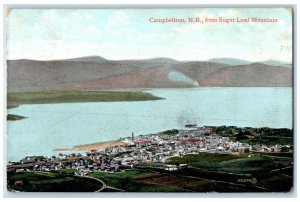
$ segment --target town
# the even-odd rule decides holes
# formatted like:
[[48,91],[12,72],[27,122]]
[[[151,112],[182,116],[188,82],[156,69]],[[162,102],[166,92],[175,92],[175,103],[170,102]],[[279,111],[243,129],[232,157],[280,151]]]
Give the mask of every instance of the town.
[[[60,153],[56,156],[49,157],[39,156],[28,156],[22,159],[18,162],[9,162],[7,166],[7,172],[15,173],[24,172],[43,172],[58,171],[64,169],[75,169],[74,175],[81,176],[85,176],[95,172],[120,172],[144,166],[155,165],[159,168],[169,171],[175,171],[187,166],[187,164],[171,164],[169,160],[174,157],[182,158],[186,155],[204,153],[212,153],[238,155],[248,153],[250,158],[253,152],[275,153],[292,152],[293,149],[292,144],[287,141],[283,142],[277,141],[285,144],[275,144],[273,133],[281,134],[283,136],[291,136],[286,138],[290,141],[292,138],[292,131],[288,129],[250,128],[251,127],[240,128],[233,126],[220,126],[222,127],[208,126],[198,127],[195,125],[186,125],[186,129],[178,130],[174,129],[152,134],[135,136],[133,132],[131,137],[123,138],[121,140],[123,144],[117,146],[104,148],[99,150],[94,150],[88,151],[84,154],[77,153],[67,154]],[[261,134],[268,134],[264,137],[273,139],[268,143],[262,144],[263,140]]]

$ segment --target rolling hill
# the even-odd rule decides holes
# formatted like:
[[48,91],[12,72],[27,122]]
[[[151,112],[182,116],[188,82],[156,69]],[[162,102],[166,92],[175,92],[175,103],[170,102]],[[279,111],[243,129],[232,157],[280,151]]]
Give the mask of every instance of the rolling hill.
[[214,72],[208,76],[203,79],[199,80],[198,82],[200,86],[224,86],[237,87],[235,86],[242,87],[272,87],[276,86],[277,87],[286,87],[292,85],[292,72],[289,68],[277,67],[271,66],[260,63],[253,63],[253,64],[222,68]]
[[[242,60],[233,58],[213,58],[209,60],[207,60],[207,62],[211,62],[223,64],[230,66],[231,66],[246,65],[254,63],[246,60]],[[261,61],[256,63],[260,63],[273,66],[283,67],[288,68],[292,68],[292,64],[275,60],[264,60],[266,61]]]
[[[23,60],[7,60],[7,72],[8,92],[40,91],[41,90],[89,90],[121,88],[169,88],[184,87],[207,86],[230,86],[234,87],[249,86],[260,86],[264,87],[279,86],[292,86],[292,69],[276,65],[271,65],[260,63],[248,63],[238,60],[232,60],[236,65],[229,65],[229,58],[222,64],[223,59],[200,62],[201,61],[187,61],[189,62],[178,61],[168,58],[155,58],[143,60],[108,60],[102,57],[94,56],[61,60],[41,61],[21,59]],[[173,75],[182,75],[183,79],[178,79],[171,77]],[[277,61],[276,64],[281,64]]]

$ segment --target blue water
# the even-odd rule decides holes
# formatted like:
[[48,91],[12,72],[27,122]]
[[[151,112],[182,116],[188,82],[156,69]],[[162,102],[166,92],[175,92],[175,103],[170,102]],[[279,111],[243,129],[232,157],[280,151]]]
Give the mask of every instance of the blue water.
[[19,108],[9,109],[9,113],[21,115],[29,118],[18,121],[9,121],[7,129],[8,136],[7,141],[7,160],[16,161],[27,155],[45,155],[49,156],[55,154],[52,149],[61,148],[68,148],[76,145],[92,143],[117,139],[117,138],[130,136],[132,131],[136,134],[146,134],[174,128],[183,128],[186,123],[196,123],[199,125],[226,125],[259,127],[292,128],[292,88],[191,88],[189,89],[159,89],[147,90],[147,92],[167,99],[151,101],[129,102],[109,102],[87,103],[47,104],[21,105]]

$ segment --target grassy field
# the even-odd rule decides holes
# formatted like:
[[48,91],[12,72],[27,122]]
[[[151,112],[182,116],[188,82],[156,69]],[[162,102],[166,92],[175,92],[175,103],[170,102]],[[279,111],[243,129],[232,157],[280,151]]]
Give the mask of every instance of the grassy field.
[[157,175],[153,177],[147,177],[139,179],[139,181],[147,183],[156,184],[162,185],[178,189],[183,192],[210,192],[214,191],[221,192],[246,192],[257,191],[255,192],[261,191],[261,190],[254,187],[245,186],[242,184],[230,183],[212,180],[208,179],[193,177],[181,176],[169,174],[160,174],[162,175]]
[[270,170],[278,169],[286,167],[291,166],[291,164],[292,160],[282,159],[283,158],[270,157],[263,156],[259,157],[255,157],[240,159],[221,162],[219,165],[219,170],[226,172],[243,173],[249,173],[254,175],[258,173],[267,172],[272,171]]
[[182,190],[160,184],[157,184],[147,183],[140,181],[139,178],[146,177],[148,177],[155,174],[152,172],[140,170],[131,170],[126,172],[118,173],[106,173],[102,172],[92,173],[91,176],[102,180],[109,186],[117,188],[122,189],[128,192],[177,192]]
[[[169,163],[175,164],[184,163],[188,164],[189,168],[179,170],[177,173],[184,176],[190,176],[202,178],[209,180],[214,180],[224,182],[236,183],[247,186],[249,190],[256,190],[258,186],[263,188],[256,191],[267,191],[282,192],[289,191],[293,185],[293,159],[291,158],[291,154],[273,153],[268,154],[264,153],[254,153],[248,158],[248,154],[238,155],[215,154],[211,153],[199,153],[201,154],[187,155],[182,158],[176,157],[169,159]],[[225,186],[226,184],[219,184],[217,186],[213,183],[204,183],[203,185],[190,187],[191,190],[204,191],[245,191],[243,187],[235,186]],[[244,182],[240,179],[254,179],[256,183]]]
[[[96,173],[92,173],[91,176],[102,180],[109,186],[121,189],[127,192],[213,192],[253,192],[288,191],[292,186],[292,178],[288,176],[280,174],[271,174],[265,175],[264,173],[260,176],[231,174],[226,172],[204,170],[193,168],[186,168],[188,169],[183,169],[177,172],[168,172],[161,170],[155,173],[148,170],[142,170],[144,169],[127,171],[120,173],[106,173],[102,172]],[[237,182],[241,179],[254,179],[255,177],[256,183],[246,182]],[[247,157],[242,159],[247,160]],[[231,167],[238,166],[237,164]]]
[[277,157],[275,153],[269,155],[262,153],[256,153],[251,155],[251,157],[248,157],[248,154],[232,155],[228,154],[208,153],[201,153],[197,154],[187,155],[181,158],[177,157],[170,158],[167,163],[176,164],[187,164],[192,167],[196,168],[205,169],[216,171],[229,172],[239,174],[253,174],[261,172],[268,172],[274,169],[278,169],[291,166],[294,159],[286,157],[284,157],[289,155],[287,154],[283,155],[279,153]]
[[272,145],[293,145],[293,137],[280,137],[282,136],[274,137],[264,137],[262,136],[261,138],[253,139],[242,140],[239,142],[250,144],[255,144]]
[[244,158],[247,156],[245,155],[234,155],[228,154],[210,153],[200,153],[198,154],[191,154],[183,156],[182,158],[178,157],[173,157],[168,160],[169,163],[176,164],[185,164],[194,162],[198,162],[213,163],[224,161],[235,159]]
[[201,180],[193,178],[181,177],[170,175],[162,174],[151,177],[149,177],[139,178],[139,181],[142,182],[153,184],[157,184],[175,188],[179,189],[183,191],[191,191],[192,189],[192,187],[194,187],[205,184],[206,183],[205,180]]
[[261,156],[271,156],[281,158],[288,158],[292,159],[293,157],[293,153],[288,152],[284,153],[269,153],[259,152],[255,152],[255,154],[257,154]]
[[[18,191],[31,192],[92,192],[97,190],[102,187],[102,184],[99,184],[99,182],[92,179],[82,178],[74,176],[74,172],[66,171],[60,172],[36,173],[31,172],[19,173],[13,173],[15,174],[8,173],[8,184],[10,188]],[[15,185],[15,182],[21,180],[23,183],[23,185]]]

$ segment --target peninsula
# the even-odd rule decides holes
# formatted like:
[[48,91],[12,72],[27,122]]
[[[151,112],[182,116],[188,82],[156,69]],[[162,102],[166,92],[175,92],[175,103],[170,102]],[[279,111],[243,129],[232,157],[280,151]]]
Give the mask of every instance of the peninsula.
[[52,90],[48,91],[23,92],[17,92],[9,93],[7,98],[8,102],[8,108],[16,107],[22,104],[38,104],[59,103],[65,103],[88,102],[101,102],[124,101],[138,101],[155,100],[162,99],[151,94],[139,91],[79,91],[59,91]]
[[[7,98],[7,105],[8,109],[17,107],[23,104],[41,104],[62,103],[97,102],[107,102],[120,101],[118,102],[127,101],[143,101],[164,99],[145,92],[139,91],[61,91],[50,90],[48,91],[26,92],[18,92],[8,93]],[[24,117],[17,115],[8,114],[7,120],[20,120],[26,117]]]

